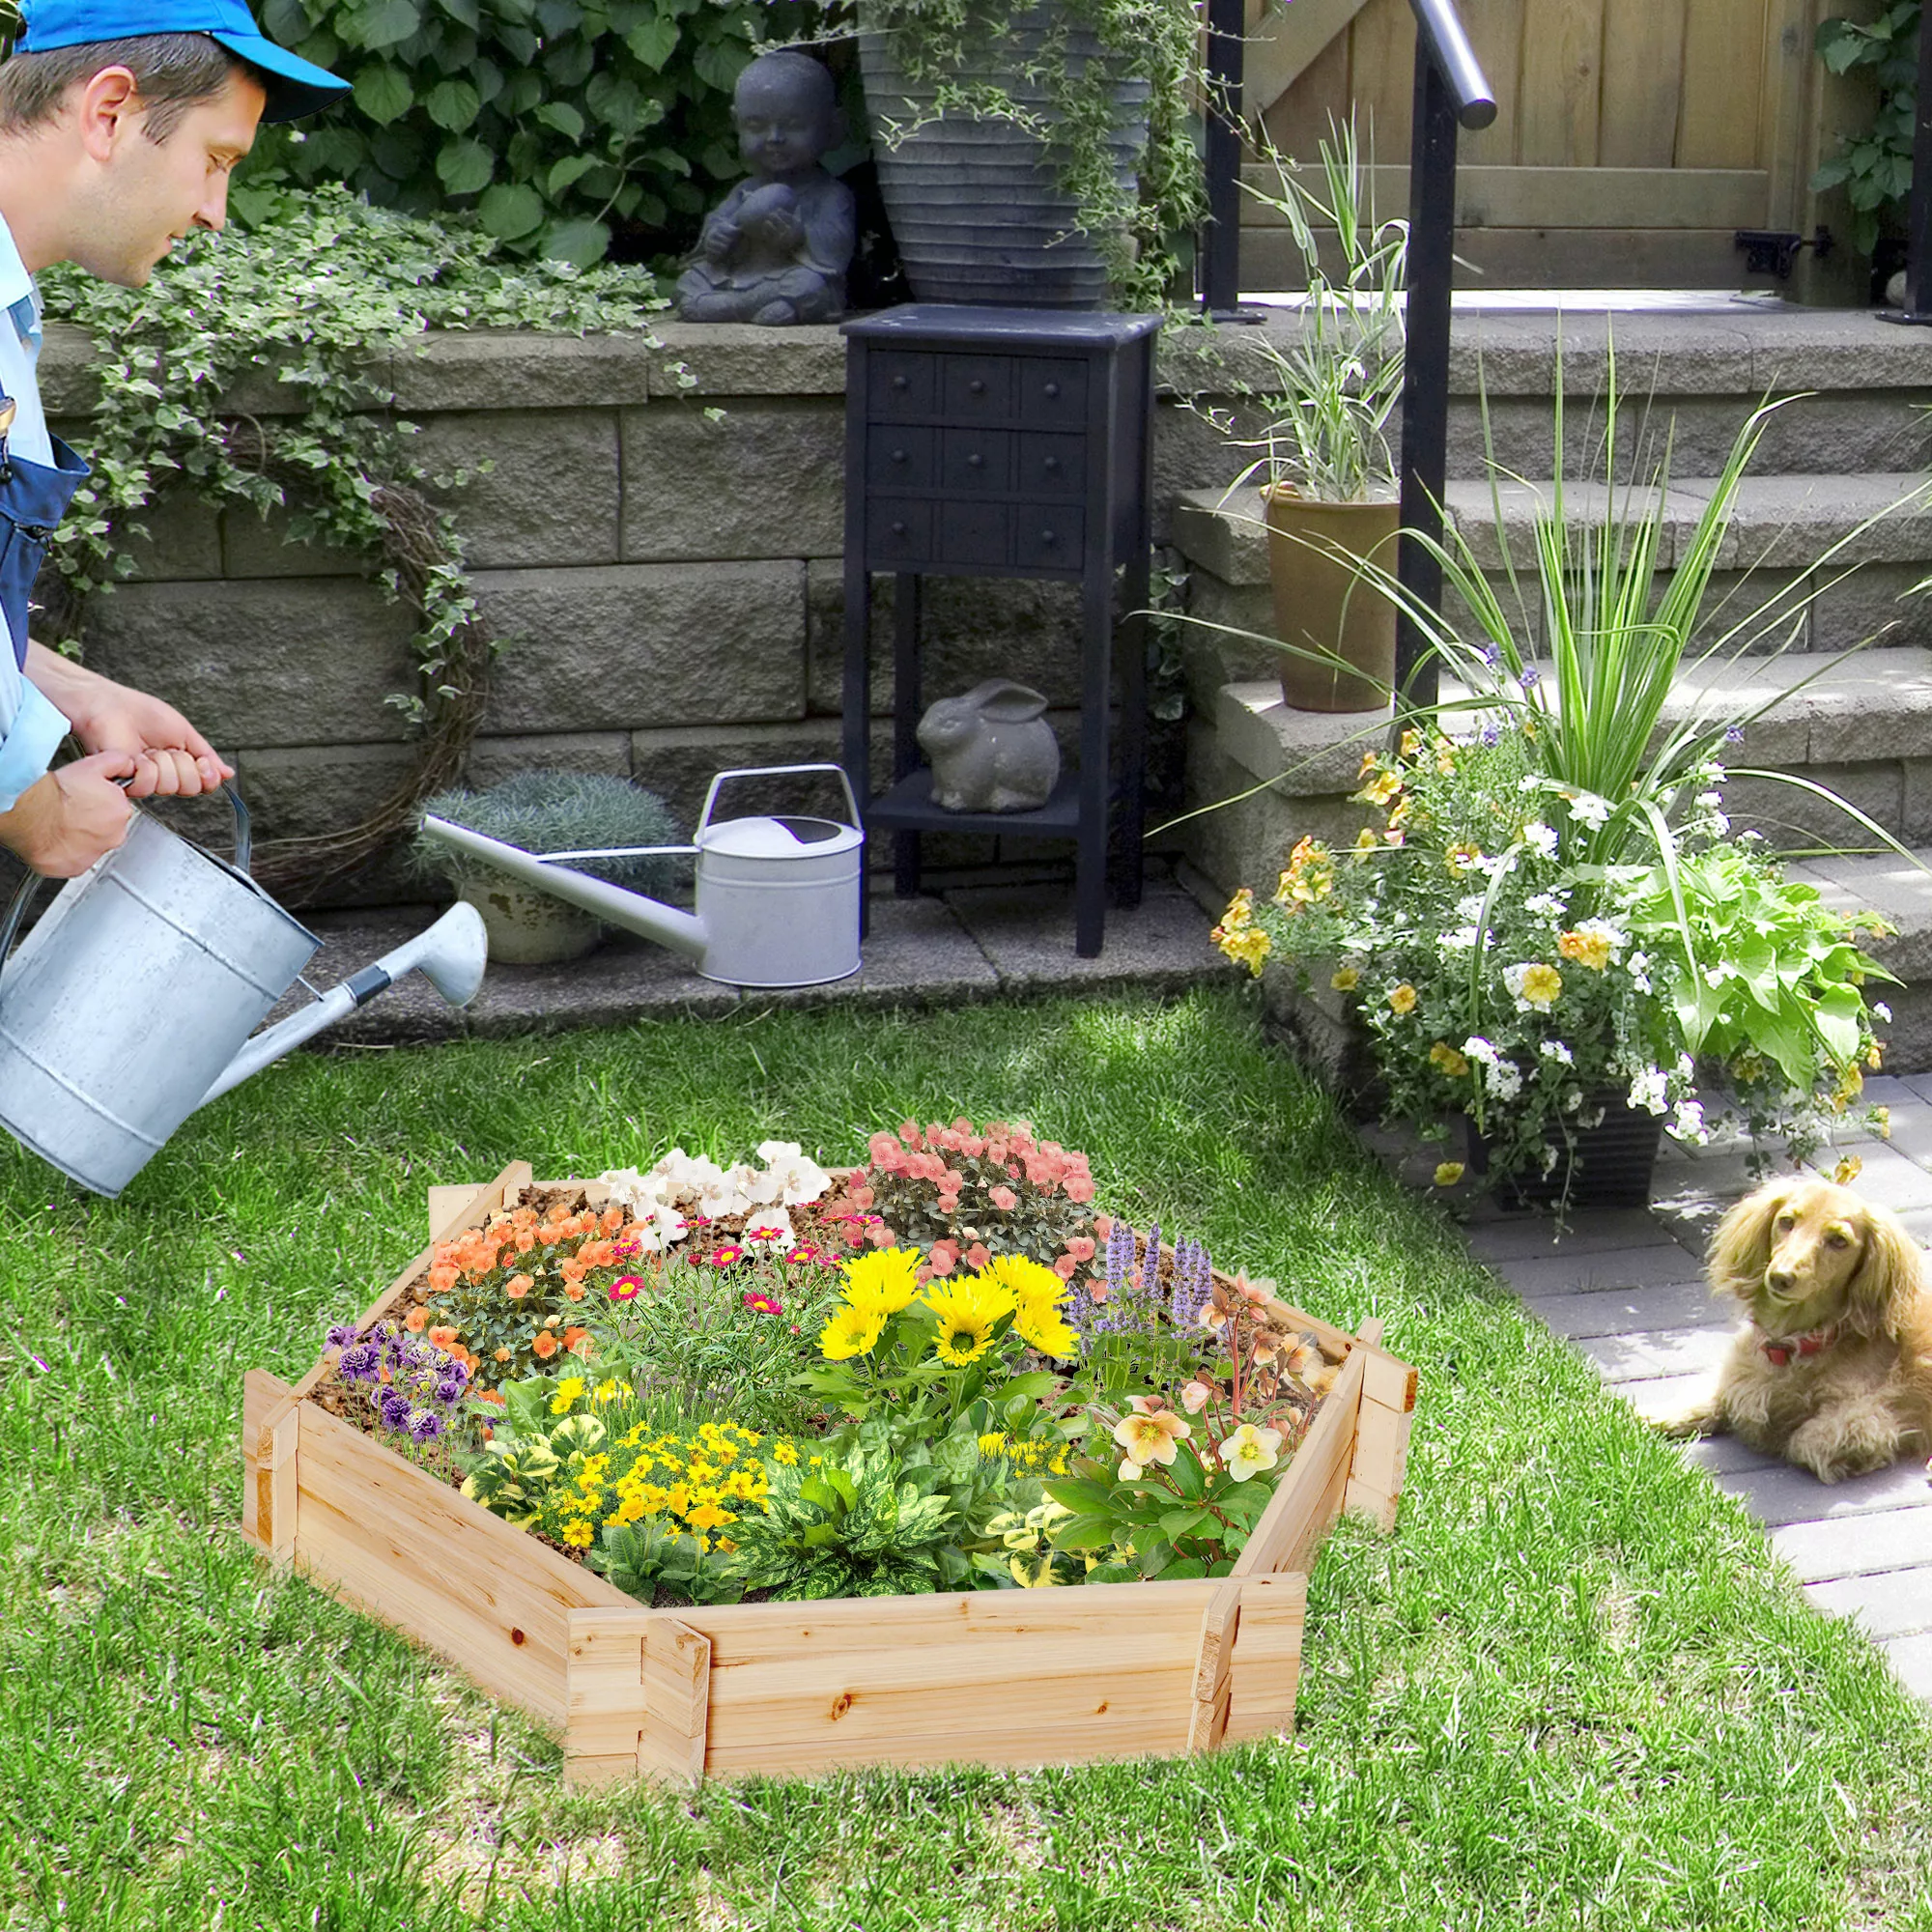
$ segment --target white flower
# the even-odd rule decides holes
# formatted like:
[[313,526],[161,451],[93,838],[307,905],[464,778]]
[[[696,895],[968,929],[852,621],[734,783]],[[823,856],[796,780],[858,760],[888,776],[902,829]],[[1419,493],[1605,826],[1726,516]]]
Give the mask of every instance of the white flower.
[[1640,951],[1632,954],[1628,969],[1633,985],[1639,993],[1650,994],[1653,989],[1653,983],[1647,970],[1649,963],[1648,955]]
[[1574,1065],[1574,1056],[1570,1048],[1561,1039],[1546,1038],[1540,1044],[1539,1052],[1545,1057],[1565,1065]]
[[1611,809],[1607,802],[1594,793],[1579,792],[1569,796],[1570,813],[1573,821],[1589,827],[1602,826],[1610,815]]
[[1480,936],[1479,929],[1472,924],[1445,932],[1437,944],[1442,952],[1470,950],[1476,945]]
[[1481,919],[1484,903],[1484,895],[1476,893],[1464,896],[1459,900],[1457,907],[1458,916],[1463,921],[1472,923]]
[[1711,1139],[1710,1131],[1705,1124],[1703,1111],[1700,1103],[1687,1099],[1678,1102],[1669,1130],[1678,1138],[1690,1140],[1701,1146]]
[[1633,1109],[1640,1107],[1654,1115],[1661,1116],[1665,1108],[1667,1084],[1666,1077],[1660,1069],[1647,1068],[1633,1078],[1628,1096],[1628,1105]]
[[1890,1024],[1892,1017],[1891,1012],[1887,1003],[1876,1001],[1872,1003],[1871,1010],[1875,1018],[1883,1024]]
[[1561,919],[1567,913],[1567,903],[1562,895],[1552,893],[1534,895],[1524,901],[1525,911],[1554,919]]
[[1465,1039],[1463,1049],[1465,1055],[1489,1066],[1494,1066],[1498,1058],[1497,1049],[1485,1037],[1473,1036]]
[[1580,1087],[1572,1087],[1565,1091],[1562,1097],[1563,1111],[1574,1114],[1580,1108],[1584,1095]]
[[1533,847],[1546,859],[1554,859],[1558,849],[1558,836],[1547,823],[1537,820],[1525,824],[1522,830],[1522,840]]
[[1504,1100],[1514,1099],[1520,1094],[1522,1087],[1522,1075],[1512,1061],[1502,1060],[1485,1069],[1486,1084],[1495,1096]]
[[788,1249],[797,1245],[797,1238],[788,1215],[782,1207],[760,1206],[750,1217],[745,1232],[745,1238],[748,1243],[782,1246]]
[[1695,804],[1708,811],[1716,811],[1721,807],[1722,801],[1721,794],[1715,790],[1709,790],[1696,796]]

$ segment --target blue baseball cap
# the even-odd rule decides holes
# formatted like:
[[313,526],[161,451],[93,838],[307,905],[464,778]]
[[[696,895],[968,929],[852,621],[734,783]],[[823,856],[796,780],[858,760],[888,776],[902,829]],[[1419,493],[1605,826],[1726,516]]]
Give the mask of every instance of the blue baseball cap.
[[264,36],[243,0],[27,0],[25,32],[17,50],[34,53],[81,44],[160,34],[206,34],[259,73],[270,96],[262,118],[268,122],[287,121],[312,113],[343,98],[351,83],[279,46]]

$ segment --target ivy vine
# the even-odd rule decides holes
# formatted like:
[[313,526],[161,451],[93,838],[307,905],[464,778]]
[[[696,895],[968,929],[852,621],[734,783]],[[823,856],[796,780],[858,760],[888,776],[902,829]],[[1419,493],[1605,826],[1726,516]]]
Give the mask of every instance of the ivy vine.
[[[386,595],[413,611],[415,688],[387,697],[414,725],[419,757],[411,777],[344,831],[264,842],[257,870],[266,885],[298,904],[365,863],[410,824],[422,798],[453,781],[476,728],[496,640],[473,599],[455,519],[430,497],[461,488],[463,473],[432,473],[411,448],[416,425],[396,414],[390,369],[439,329],[644,330],[664,303],[649,276],[624,270],[505,261],[490,239],[369,207],[339,187],[266,192],[245,234],[198,235],[177,248],[143,290],[116,288],[61,266],[41,277],[50,319],[76,323],[95,338],[98,392],[86,440],[93,473],[58,531],[40,588],[43,635],[75,649],[88,601],[132,571],[131,542],[149,537],[142,516],[170,484],[185,483],[209,506],[288,511],[288,536],[363,557]],[[272,380],[300,394],[300,413],[253,418],[224,402],[245,381]]]
[[1847,73],[1859,69],[1874,69],[1880,102],[1869,132],[1840,137],[1837,151],[1815,171],[1810,184],[1814,191],[1843,185],[1852,211],[1854,245],[1869,256],[1883,232],[1899,232],[1912,183],[1914,136],[1917,109],[1920,0],[1893,0],[1867,22],[1832,16],[1819,24],[1815,39],[1817,50],[1832,73]]

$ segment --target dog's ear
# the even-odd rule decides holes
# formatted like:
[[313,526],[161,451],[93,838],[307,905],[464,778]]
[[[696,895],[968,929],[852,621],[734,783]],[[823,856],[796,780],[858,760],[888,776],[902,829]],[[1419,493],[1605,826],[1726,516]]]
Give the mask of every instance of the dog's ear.
[[1748,1305],[1760,1286],[1770,1262],[1772,1225],[1789,1199],[1790,1187],[1774,1181],[1761,1187],[1736,1205],[1722,1217],[1712,1236],[1707,1255],[1708,1275],[1713,1292]]
[[1922,1249],[1891,1212],[1866,1205],[1864,1237],[1860,1266],[1847,1287],[1845,1324],[1861,1335],[1871,1336],[1883,1333],[1896,1340],[1901,1333],[1905,1308],[1921,1287],[1925,1263]]

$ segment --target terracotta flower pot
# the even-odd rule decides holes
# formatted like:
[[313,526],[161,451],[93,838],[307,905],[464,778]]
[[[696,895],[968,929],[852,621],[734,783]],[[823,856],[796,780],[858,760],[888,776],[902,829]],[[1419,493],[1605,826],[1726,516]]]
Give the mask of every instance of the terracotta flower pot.
[[1280,676],[1285,702],[1293,708],[1321,712],[1371,711],[1388,704],[1395,674],[1396,611],[1392,602],[1351,570],[1348,557],[1366,558],[1392,574],[1401,509],[1396,501],[1326,502],[1304,497],[1288,485],[1264,487],[1276,636],[1293,649],[1280,653]]
[[500,883],[470,882],[463,886],[458,896],[475,906],[484,920],[492,962],[524,965],[557,963],[581,957],[597,945],[601,929],[595,916],[544,893],[520,888],[505,880]]

